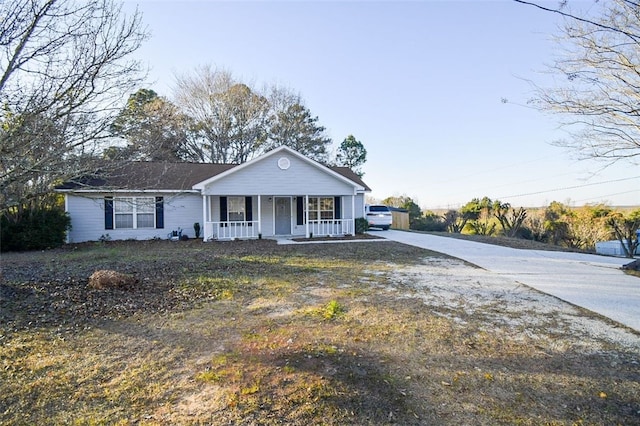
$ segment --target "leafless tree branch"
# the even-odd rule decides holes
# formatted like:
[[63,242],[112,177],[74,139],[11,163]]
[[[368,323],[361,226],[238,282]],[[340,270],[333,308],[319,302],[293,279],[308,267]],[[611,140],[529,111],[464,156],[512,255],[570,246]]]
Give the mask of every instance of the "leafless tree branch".
[[128,17],[124,15],[119,4],[112,0],[18,0],[0,3],[0,16],[7,17],[0,22],[0,151],[0,211],[48,192],[55,183],[96,171],[96,158],[103,146],[102,141],[109,137],[107,130],[127,93],[140,84],[142,76],[140,64],[128,58],[147,37],[138,12]]

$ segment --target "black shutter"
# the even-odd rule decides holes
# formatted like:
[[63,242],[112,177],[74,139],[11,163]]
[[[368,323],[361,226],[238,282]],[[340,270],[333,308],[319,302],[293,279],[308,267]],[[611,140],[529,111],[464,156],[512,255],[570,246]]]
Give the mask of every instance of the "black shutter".
[[300,196],[297,196],[296,203],[297,225],[303,225],[304,223],[304,197]]
[[225,223],[228,219],[227,206],[227,197],[220,196],[220,221]]
[[336,196],[335,198],[334,196],[334,219],[341,219],[341,197]]
[[114,208],[114,202],[113,197],[105,197],[104,201],[105,211],[105,217],[104,215],[105,223],[105,229],[114,229],[114,222],[113,224],[114,216],[113,210]]
[[246,218],[244,219],[248,222],[250,222],[253,220],[252,215],[252,198],[251,196],[247,196],[246,198],[245,196],[245,212]]
[[163,197],[157,197],[156,196],[155,201],[156,223],[156,225],[155,223],[157,229],[163,229],[164,227],[164,208]]

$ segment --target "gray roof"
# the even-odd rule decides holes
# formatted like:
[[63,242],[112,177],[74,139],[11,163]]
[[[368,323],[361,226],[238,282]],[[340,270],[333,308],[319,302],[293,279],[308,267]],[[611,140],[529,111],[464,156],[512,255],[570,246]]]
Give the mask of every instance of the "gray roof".
[[[93,176],[65,183],[55,188],[59,190],[77,190],[81,189],[94,190],[158,190],[181,191],[191,190],[194,185],[238,166],[234,164],[186,163],[152,162],[131,162],[113,170],[98,172]],[[361,186],[367,191],[371,190],[357,174],[347,167],[328,167],[333,171]]]

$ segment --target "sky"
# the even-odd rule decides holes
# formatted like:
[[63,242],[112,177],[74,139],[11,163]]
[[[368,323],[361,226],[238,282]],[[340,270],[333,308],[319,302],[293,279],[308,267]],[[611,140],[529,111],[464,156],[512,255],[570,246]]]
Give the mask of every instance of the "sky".
[[542,207],[555,200],[574,206],[603,203],[613,206],[640,206],[640,165],[626,162],[607,167],[602,162],[577,160],[575,154],[550,144],[567,136],[559,117],[542,113],[526,105],[533,95],[532,81],[539,84],[550,81],[544,71],[560,48],[551,38],[558,33],[559,16],[508,0],[442,1],[207,1],[125,1],[125,13],[138,8],[151,37],[134,56],[149,68],[148,87],[171,99],[176,75],[192,73],[198,66],[209,65],[231,72],[237,79],[258,86],[276,84],[300,93],[307,107],[333,140],[333,150],[349,135],[354,135],[368,150],[363,179],[371,189],[370,198],[378,201],[391,196],[409,196],[424,209],[458,208],[474,198],[487,197],[517,206]]

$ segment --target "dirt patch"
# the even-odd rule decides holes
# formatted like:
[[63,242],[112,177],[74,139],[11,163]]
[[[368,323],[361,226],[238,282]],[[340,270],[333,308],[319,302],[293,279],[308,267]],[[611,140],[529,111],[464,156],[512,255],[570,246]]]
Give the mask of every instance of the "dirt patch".
[[496,245],[518,249],[552,251],[558,251],[584,253],[593,253],[593,251],[564,247],[547,243],[519,238],[500,236],[475,235],[444,232],[427,232],[430,234],[446,237],[468,240],[486,244]]
[[[155,242],[88,244],[44,252],[3,254],[0,296],[0,424],[93,423],[165,425],[186,424],[334,425],[523,424],[635,424],[640,417],[636,396],[640,393],[640,337],[627,329],[507,279],[435,253],[387,241],[383,242],[278,246],[272,241],[209,242]],[[87,284],[91,273],[105,268],[143,279],[130,290],[90,288]]]

